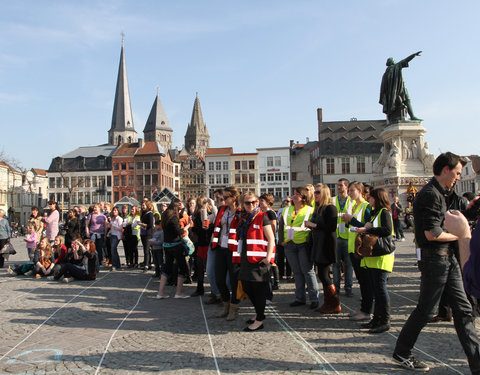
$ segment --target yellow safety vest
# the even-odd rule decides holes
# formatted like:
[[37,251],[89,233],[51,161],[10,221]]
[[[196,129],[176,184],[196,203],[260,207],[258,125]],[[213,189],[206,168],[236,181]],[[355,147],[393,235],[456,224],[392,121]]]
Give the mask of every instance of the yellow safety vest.
[[[288,211],[284,208],[282,216],[283,216],[284,228],[284,242],[293,241],[293,243],[298,244],[305,243],[310,232],[310,228],[305,227],[305,221],[310,221],[313,214],[313,207],[306,205],[300,209],[297,213],[293,219],[294,207],[293,205],[288,207]],[[294,232],[293,240],[287,240],[287,234],[289,230],[293,230]]]
[[340,208],[339,201],[337,196],[333,197],[332,198],[332,204],[336,205],[337,211],[337,228],[336,230],[337,234],[337,238],[340,237],[338,238],[348,239],[349,235],[348,231],[346,229],[344,233],[340,233],[339,228],[339,224],[343,223],[341,219],[342,214],[347,213],[351,214],[354,201],[353,201],[348,195],[342,211]]
[[[354,218],[363,223],[364,221],[364,217],[366,209],[369,205],[367,201],[363,201],[358,205],[355,208],[352,214]],[[348,235],[348,253],[354,253],[355,251],[355,240],[358,234],[357,232],[349,232]]]
[[[361,263],[361,267],[368,268],[374,268],[384,270],[388,272],[392,272],[394,264],[394,252],[390,253],[392,254],[382,255],[384,256],[366,257],[362,258]],[[381,212],[386,209],[382,208],[375,218],[373,219],[372,224],[375,228],[381,226],[381,218],[380,220]],[[392,222],[392,235],[394,235],[393,224],[393,219]]]

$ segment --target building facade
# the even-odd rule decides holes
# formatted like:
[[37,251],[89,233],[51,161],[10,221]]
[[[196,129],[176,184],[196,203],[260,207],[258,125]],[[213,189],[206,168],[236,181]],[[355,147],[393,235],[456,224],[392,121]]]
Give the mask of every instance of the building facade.
[[273,148],[257,148],[258,156],[258,177],[259,193],[260,195],[266,193],[272,194],[277,202],[282,200],[291,194],[290,171],[290,147],[275,147]]
[[209,197],[213,197],[213,193],[216,189],[223,188],[231,185],[230,175],[231,165],[231,159],[233,152],[233,148],[229,147],[223,148],[208,148],[205,154],[206,176],[206,182],[208,194]]
[[314,179],[312,175],[311,158],[311,151],[318,146],[318,142],[307,139],[304,144],[290,140],[290,175],[291,187],[294,188],[303,186],[314,183]]
[[259,190],[258,181],[258,153],[232,153],[231,158],[231,167],[230,180],[234,186],[238,188],[240,192],[254,191],[253,192],[258,195]]
[[23,181],[21,191],[20,224],[25,226],[31,214],[31,210],[33,206],[37,206],[40,210],[47,206],[48,188],[48,184],[47,171],[43,169],[33,168],[32,169],[24,172],[23,175]]
[[192,150],[186,155],[180,155],[179,159],[181,163],[180,174],[180,197],[184,202],[190,198],[195,198],[207,194],[207,187],[205,181],[205,162],[201,154]]

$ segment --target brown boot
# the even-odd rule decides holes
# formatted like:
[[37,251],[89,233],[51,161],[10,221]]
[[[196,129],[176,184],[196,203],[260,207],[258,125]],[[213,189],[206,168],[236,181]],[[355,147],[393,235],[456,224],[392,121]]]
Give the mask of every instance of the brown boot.
[[341,312],[341,307],[337,291],[334,284],[330,284],[324,291],[324,305],[314,311],[316,311],[325,314],[332,314]]
[[230,303],[229,310],[229,312],[226,320],[228,321],[232,321],[236,319],[238,316],[239,304],[236,304]]
[[223,311],[215,316],[218,318],[221,318],[226,317],[229,313],[230,302],[226,301],[228,302],[223,302]]

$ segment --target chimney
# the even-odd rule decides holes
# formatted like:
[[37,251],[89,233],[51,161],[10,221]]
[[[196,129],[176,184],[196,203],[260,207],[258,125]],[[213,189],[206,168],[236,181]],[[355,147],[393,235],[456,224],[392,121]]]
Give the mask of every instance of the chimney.
[[306,137],[306,143],[309,143],[310,142],[309,137]]
[[318,131],[318,141],[321,142],[321,130],[320,130],[322,125],[323,119],[323,117],[322,108],[317,108],[317,113]]
[[144,140],[143,138],[139,138],[138,140],[138,144],[139,148],[143,148],[144,146]]
[[294,144],[294,140],[290,140],[290,148],[292,148]]

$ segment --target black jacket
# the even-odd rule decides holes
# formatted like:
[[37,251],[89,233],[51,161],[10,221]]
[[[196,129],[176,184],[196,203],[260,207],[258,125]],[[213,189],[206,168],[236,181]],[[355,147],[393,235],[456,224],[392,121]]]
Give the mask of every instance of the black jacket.
[[329,205],[320,213],[317,209],[313,215],[311,221],[317,225],[317,227],[312,229],[311,233],[312,239],[312,243],[311,260],[318,264],[331,264],[336,262],[336,251],[337,237],[336,233],[337,221],[337,208],[333,205]]

